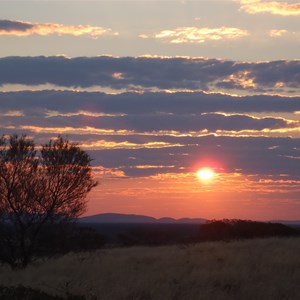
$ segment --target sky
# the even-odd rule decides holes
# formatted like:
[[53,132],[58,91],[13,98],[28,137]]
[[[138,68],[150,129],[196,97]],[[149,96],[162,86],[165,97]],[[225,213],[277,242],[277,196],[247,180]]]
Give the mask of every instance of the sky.
[[[114,1],[0,1],[0,134],[28,134],[39,145],[60,134],[79,145],[91,155],[94,174],[100,184],[89,194],[86,215],[110,212],[147,215],[155,217],[198,217],[210,219],[234,218],[258,220],[300,220],[300,3],[296,1],[241,0],[177,1]],[[198,177],[197,173],[200,168],[210,168],[214,173],[211,179],[205,180]]]

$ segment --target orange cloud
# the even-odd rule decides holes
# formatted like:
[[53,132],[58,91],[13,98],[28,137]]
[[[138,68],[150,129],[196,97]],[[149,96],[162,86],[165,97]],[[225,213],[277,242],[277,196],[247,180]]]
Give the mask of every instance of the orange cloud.
[[237,28],[228,27],[212,28],[183,27],[181,27],[171,30],[164,30],[154,35],[140,35],[141,38],[151,38],[160,39],[165,41],[169,43],[203,43],[209,41],[216,41],[226,39],[235,39],[244,37],[249,35],[248,31]]
[[274,29],[269,31],[269,36],[273,38],[281,38],[286,37],[284,38],[292,39],[296,41],[299,41],[300,39],[300,31],[290,31],[283,29]]
[[126,116],[126,114],[120,114],[122,113],[117,114],[113,114],[97,112],[86,111],[84,110],[80,110],[76,112],[68,113],[61,113],[57,111],[54,111],[50,110],[46,112],[46,118],[57,117],[65,117],[77,116],[96,117],[113,117],[122,116]]
[[268,13],[280,15],[285,16],[296,16],[300,15],[300,3],[294,3],[282,2],[272,1],[250,0],[238,0],[241,4],[241,9],[245,11],[250,14],[263,13]]
[[19,37],[32,35],[34,34],[44,36],[52,34],[80,36],[85,35],[95,38],[106,35],[118,35],[118,33],[109,28],[100,27],[96,26],[84,25],[66,25],[54,23],[35,23],[20,21],[4,20],[0,20],[0,35],[8,35],[19,36]]
[[272,29],[269,33],[270,36],[273,37],[280,37],[287,34],[289,32],[286,30],[279,30],[274,29],[273,31]]
[[22,111],[16,110],[12,110],[8,111],[4,113],[0,113],[0,117],[20,117],[24,116],[24,113]]
[[185,146],[182,144],[177,144],[179,143],[174,144],[165,142],[151,142],[143,143],[139,144],[126,141],[122,142],[115,142],[103,140],[98,140],[100,141],[89,143],[81,144],[82,147],[85,148],[102,150],[103,149],[136,149],[147,148],[151,149],[155,148],[159,148]]
[[241,87],[245,89],[248,88],[255,88],[256,86],[254,77],[251,77],[251,75],[249,71],[239,71],[241,72],[234,73],[223,79],[223,82],[226,82],[234,84]]

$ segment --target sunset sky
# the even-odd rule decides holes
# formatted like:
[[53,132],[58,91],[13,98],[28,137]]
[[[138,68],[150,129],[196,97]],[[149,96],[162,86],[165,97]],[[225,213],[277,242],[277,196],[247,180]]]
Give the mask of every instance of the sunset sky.
[[[32,137],[40,144],[60,134],[81,145],[93,158],[93,168],[99,184],[90,194],[86,215],[108,212],[142,214],[157,217],[199,217],[211,219],[236,218],[259,220],[300,220],[300,3],[296,1],[238,0],[178,1],[113,1],[0,1],[0,134],[24,133]],[[201,178],[196,174],[200,168],[209,168],[214,174]]]

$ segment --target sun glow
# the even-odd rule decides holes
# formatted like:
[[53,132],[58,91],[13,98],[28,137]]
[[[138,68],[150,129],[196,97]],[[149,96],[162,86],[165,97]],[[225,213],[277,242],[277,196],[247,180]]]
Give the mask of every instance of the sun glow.
[[214,176],[214,172],[211,168],[205,167],[206,168],[202,168],[197,171],[196,174],[198,178],[204,181],[207,181],[211,180]]

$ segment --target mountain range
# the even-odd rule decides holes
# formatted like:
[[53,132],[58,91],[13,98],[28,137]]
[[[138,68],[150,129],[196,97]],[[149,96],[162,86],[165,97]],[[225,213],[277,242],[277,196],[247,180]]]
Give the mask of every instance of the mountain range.
[[[208,219],[200,218],[183,218],[177,219],[168,217],[158,218],[142,215],[130,214],[108,213],[104,213],[102,214],[98,214],[89,216],[81,217],[79,220],[80,223],[113,223],[120,224],[124,223],[131,224],[201,224],[205,223]],[[299,225],[300,221],[278,220],[270,220],[264,222],[279,223],[289,225]]]
[[177,219],[166,217],[157,219],[157,218],[141,215],[129,214],[107,213],[102,213],[104,214],[99,214],[80,218],[79,221],[81,223],[128,223],[151,224],[201,224],[206,222],[206,219],[198,218],[185,218]]

